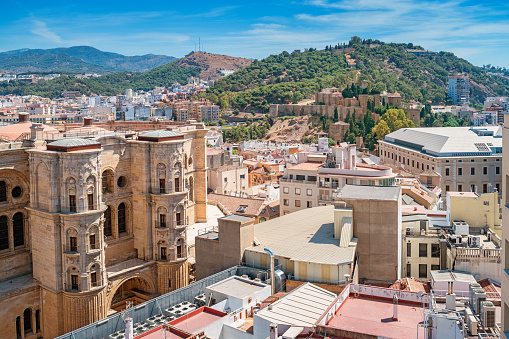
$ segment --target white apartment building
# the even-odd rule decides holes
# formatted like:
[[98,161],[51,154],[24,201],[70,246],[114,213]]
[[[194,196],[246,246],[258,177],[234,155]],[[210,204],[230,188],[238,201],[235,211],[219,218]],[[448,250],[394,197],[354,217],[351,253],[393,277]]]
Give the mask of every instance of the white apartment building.
[[280,180],[280,206],[281,216],[304,208],[333,204],[333,193],[346,185],[379,186],[394,186],[396,174],[392,173],[392,168],[385,166],[361,164],[356,154],[356,146],[351,144],[346,146],[334,146],[328,155],[325,163],[308,161],[285,169],[285,175]]

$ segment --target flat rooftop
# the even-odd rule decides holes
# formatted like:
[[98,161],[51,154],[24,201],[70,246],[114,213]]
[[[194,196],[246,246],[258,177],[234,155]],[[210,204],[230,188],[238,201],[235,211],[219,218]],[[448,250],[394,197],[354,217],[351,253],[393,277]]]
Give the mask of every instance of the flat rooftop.
[[477,193],[473,192],[454,192],[448,191],[447,194],[454,197],[467,197],[476,198],[480,196]]
[[166,338],[163,334],[163,330],[162,326],[134,338],[154,339],[169,338],[187,338],[191,336],[186,333],[194,334],[198,332],[211,324],[228,315],[228,314],[205,306],[169,322],[168,324],[174,327],[169,334],[166,330]]
[[169,324],[179,329],[189,333],[195,333],[204,328],[224,317],[228,315],[228,314],[205,306],[198,309],[178,318],[174,320],[169,322]]
[[198,235],[196,237],[203,238],[211,240],[218,240],[218,235],[220,234],[216,231],[211,231],[206,233]]
[[225,295],[233,296],[242,299],[248,297],[262,290],[268,286],[268,285],[261,283],[255,282],[251,280],[241,278],[237,276],[233,276],[229,278],[207,287],[207,291],[208,290],[224,294]]
[[348,247],[340,247],[340,240],[334,238],[334,206],[330,205],[300,210],[286,215],[257,224],[254,229],[255,237],[259,241],[259,245],[248,247],[245,251],[249,251],[261,253],[266,253],[263,248],[268,248],[272,250],[276,256],[281,256],[291,260],[332,265],[353,263],[356,247],[356,239],[353,240]]
[[345,185],[340,191],[337,195],[337,199],[352,199],[369,200],[392,201],[397,201],[402,190],[400,186],[389,186],[387,187],[369,186]]
[[[417,326],[423,319],[422,308],[417,306],[407,305],[400,302],[398,306],[398,321],[392,321],[393,311],[393,302],[361,297],[349,297],[343,304],[336,315],[328,322],[327,326],[333,328],[356,333],[368,334],[376,337],[393,338],[417,338]],[[424,332],[423,328],[419,328],[419,337],[424,339]]]
[[238,222],[244,222],[253,218],[254,217],[240,215],[236,214],[232,214],[218,219],[223,220]]
[[163,331],[162,326],[135,337],[137,339],[141,338],[148,339],[159,339],[163,338],[168,339],[185,339],[189,337],[189,335],[176,329],[172,329],[169,331]]

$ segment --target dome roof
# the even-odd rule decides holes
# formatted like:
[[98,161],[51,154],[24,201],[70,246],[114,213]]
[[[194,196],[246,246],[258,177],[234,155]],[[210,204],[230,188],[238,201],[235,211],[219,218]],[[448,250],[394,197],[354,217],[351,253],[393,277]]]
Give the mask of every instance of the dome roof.
[[47,145],[47,150],[62,151],[66,151],[64,152],[73,151],[87,149],[95,149],[101,147],[99,142],[95,140],[79,138],[64,138],[52,142]]
[[157,142],[161,141],[180,140],[184,139],[184,135],[181,133],[176,131],[166,130],[156,130],[154,131],[150,131],[142,133],[138,136],[138,140],[143,141],[153,141]]
[[183,136],[183,134],[179,132],[167,130],[154,130],[156,131],[151,131],[145,132],[140,134],[141,137],[156,138],[163,138],[172,137]]

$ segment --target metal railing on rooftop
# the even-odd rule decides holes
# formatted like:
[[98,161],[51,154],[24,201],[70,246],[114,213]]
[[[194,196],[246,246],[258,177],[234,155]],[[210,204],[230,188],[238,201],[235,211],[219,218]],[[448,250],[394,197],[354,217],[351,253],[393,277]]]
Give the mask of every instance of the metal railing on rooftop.
[[[155,315],[161,314],[163,310],[180,303],[184,301],[194,302],[195,297],[205,292],[205,288],[213,284],[235,275],[244,274],[242,269],[236,266],[215,274],[182,288],[160,296],[143,303],[132,308],[130,313],[134,324],[141,322]],[[125,328],[120,312],[104,319],[60,336],[56,339],[79,339],[102,338],[107,338],[112,334]]]

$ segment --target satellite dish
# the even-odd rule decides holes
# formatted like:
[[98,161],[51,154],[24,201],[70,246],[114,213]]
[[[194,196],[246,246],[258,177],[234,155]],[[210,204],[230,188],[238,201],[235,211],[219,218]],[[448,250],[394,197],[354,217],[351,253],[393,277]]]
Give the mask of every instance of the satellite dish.
[[354,292],[358,292],[359,290],[359,285],[353,285],[352,287],[354,291]]
[[424,293],[421,291],[418,292],[418,297],[421,298],[424,296]]

